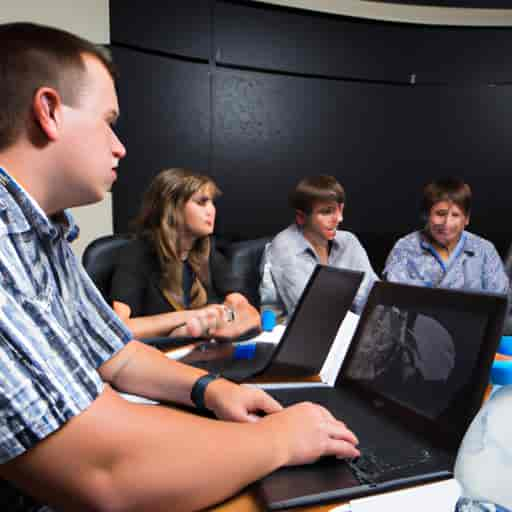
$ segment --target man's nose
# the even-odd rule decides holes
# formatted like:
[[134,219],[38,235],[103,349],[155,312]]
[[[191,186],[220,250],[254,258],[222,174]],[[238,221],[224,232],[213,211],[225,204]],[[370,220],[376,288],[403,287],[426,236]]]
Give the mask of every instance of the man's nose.
[[125,147],[118,137],[114,134],[113,148],[112,152],[116,158],[121,159],[125,157],[126,155],[126,149]]

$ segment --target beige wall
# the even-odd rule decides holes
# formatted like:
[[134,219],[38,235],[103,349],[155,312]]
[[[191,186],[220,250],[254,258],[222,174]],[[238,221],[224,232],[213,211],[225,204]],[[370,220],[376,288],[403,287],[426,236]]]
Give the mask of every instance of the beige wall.
[[[421,23],[439,25],[499,26],[512,26],[512,10],[494,9],[471,9],[400,5],[367,0],[255,0],[262,2],[285,6],[365,18],[389,21]],[[440,5],[442,0],[437,0]]]
[[[108,44],[110,40],[109,4],[107,0],[0,0],[0,23],[16,21],[29,21],[49,25],[68,30],[97,43]],[[113,233],[112,210],[112,201],[110,192],[103,202],[94,205],[73,209],[72,211],[81,229],[80,237],[71,245],[76,253],[80,258],[84,248],[92,240],[100,236]]]
[[57,27],[68,30],[93,41],[104,44],[110,42],[109,21],[109,0],[0,0],[0,22],[29,21]]

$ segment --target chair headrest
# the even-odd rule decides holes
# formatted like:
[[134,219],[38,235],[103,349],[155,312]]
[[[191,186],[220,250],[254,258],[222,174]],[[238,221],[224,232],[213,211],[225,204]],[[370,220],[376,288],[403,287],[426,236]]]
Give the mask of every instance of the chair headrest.
[[115,263],[117,259],[117,253],[120,247],[121,247],[130,241],[130,237],[123,235],[108,235],[99,238],[91,242],[86,248],[82,257],[82,262],[84,267],[93,281],[102,293],[106,300],[109,301],[110,288],[110,284]]
[[213,285],[217,294],[222,297],[232,291],[237,291],[243,294],[255,307],[259,307],[259,291],[260,275],[259,268],[265,245],[272,240],[270,236],[238,242],[227,242],[219,238],[215,239],[215,248],[212,254],[211,263],[211,272]]

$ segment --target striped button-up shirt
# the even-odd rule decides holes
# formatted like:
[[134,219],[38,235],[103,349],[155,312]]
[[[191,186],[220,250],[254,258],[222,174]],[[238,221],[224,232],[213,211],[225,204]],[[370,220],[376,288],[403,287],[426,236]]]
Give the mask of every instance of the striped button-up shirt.
[[[0,463],[4,463],[28,450],[88,407],[102,391],[104,386],[97,368],[119,350],[131,339],[131,335],[104,300],[71,250],[68,242],[79,232],[70,214],[65,212],[55,218],[49,219],[37,204],[5,171],[0,168]],[[0,480],[0,510],[39,510],[38,506]]]

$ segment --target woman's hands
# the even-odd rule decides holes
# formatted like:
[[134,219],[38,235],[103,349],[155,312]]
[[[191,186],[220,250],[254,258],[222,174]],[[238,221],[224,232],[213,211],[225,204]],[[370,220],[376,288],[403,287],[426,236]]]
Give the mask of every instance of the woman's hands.
[[216,330],[212,332],[212,336],[219,338],[235,338],[246,332],[253,330],[261,330],[261,321],[259,313],[241,293],[231,293],[226,296],[223,306],[233,311],[233,321],[224,323],[218,326]]
[[172,336],[210,337],[215,338],[232,339],[252,329],[258,329],[261,327],[260,316],[256,309],[250,304],[244,296],[238,293],[232,293],[227,296],[223,304],[213,304],[197,310],[189,310],[184,312],[187,316],[186,320],[182,326],[172,331]]
[[215,336],[215,333],[234,321],[235,313],[231,309],[224,305],[213,304],[200,309],[187,311],[190,317],[186,322],[185,328],[187,335],[194,337],[206,337]]
[[172,312],[140,317],[133,317],[129,305],[118,301],[113,301],[113,309],[132,332],[135,338],[147,338],[155,336],[188,337],[201,338],[199,337],[234,338],[252,329],[261,328],[259,313],[241,294],[234,293],[227,296],[224,304],[212,304],[199,309]]

